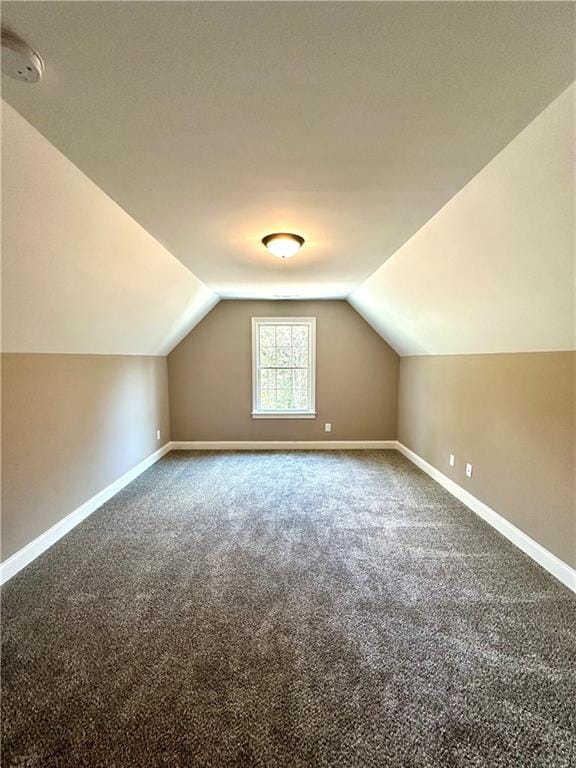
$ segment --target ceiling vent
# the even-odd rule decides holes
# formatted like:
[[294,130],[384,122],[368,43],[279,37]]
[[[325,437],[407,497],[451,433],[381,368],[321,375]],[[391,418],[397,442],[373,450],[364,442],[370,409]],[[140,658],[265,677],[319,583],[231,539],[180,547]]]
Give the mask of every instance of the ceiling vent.
[[15,35],[4,30],[1,31],[1,67],[4,74],[14,79],[25,83],[29,83],[33,84],[39,82],[42,77],[44,69],[44,64],[40,55],[33,50],[29,45]]

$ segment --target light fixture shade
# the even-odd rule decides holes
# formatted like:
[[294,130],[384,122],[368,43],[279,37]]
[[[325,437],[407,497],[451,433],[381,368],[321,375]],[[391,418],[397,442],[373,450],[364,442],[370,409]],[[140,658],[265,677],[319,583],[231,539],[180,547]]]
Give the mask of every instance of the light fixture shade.
[[274,233],[266,236],[262,239],[262,243],[267,247],[271,254],[279,258],[289,258],[297,254],[304,243],[304,238],[298,235],[290,233]]

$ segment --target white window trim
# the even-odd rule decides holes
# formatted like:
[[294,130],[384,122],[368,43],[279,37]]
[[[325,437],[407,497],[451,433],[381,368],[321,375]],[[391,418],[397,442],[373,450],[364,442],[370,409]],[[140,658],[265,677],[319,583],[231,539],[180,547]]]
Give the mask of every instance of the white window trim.
[[[252,317],[252,418],[257,419],[316,419],[315,401],[316,389],[316,317],[298,317]],[[285,325],[305,324],[309,324],[309,374],[308,381],[309,385],[308,398],[309,408],[301,411],[292,410],[288,411],[263,411],[258,409],[258,371],[259,349],[259,335],[258,330],[260,325],[280,324]]]

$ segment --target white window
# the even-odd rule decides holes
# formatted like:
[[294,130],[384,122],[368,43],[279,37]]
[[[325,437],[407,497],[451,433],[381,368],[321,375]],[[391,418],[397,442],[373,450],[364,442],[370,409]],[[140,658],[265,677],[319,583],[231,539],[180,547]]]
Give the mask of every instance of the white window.
[[253,393],[252,417],[257,418],[315,418],[315,333],[316,319],[300,317],[286,318],[268,318],[254,317],[252,321]]

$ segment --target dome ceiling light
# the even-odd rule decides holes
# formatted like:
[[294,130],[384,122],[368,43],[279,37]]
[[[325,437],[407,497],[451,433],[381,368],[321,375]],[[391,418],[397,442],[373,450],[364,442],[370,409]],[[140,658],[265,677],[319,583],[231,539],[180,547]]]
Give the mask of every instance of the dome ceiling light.
[[296,234],[288,233],[274,233],[265,236],[262,240],[263,243],[273,256],[284,259],[292,257],[297,254],[304,243],[304,238]]

